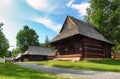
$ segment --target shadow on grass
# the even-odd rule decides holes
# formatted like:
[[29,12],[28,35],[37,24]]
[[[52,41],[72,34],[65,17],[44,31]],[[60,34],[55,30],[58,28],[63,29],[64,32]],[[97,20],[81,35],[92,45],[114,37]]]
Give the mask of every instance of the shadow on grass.
[[112,65],[116,65],[120,66],[120,60],[91,60],[90,62],[101,64]]
[[5,79],[59,79],[55,77],[57,76],[54,76],[51,74],[46,73],[42,72],[40,72],[30,69],[23,68],[19,66],[9,63],[0,63],[0,78]]

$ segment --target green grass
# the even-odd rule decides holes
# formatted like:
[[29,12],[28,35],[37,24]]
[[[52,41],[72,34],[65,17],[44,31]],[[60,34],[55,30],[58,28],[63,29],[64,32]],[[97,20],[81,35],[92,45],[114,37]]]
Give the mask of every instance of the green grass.
[[0,79],[65,79],[62,77],[58,76],[54,74],[47,73],[43,72],[39,72],[31,69],[25,68],[23,68],[17,65],[10,63],[0,63]]
[[52,61],[48,61],[34,62],[29,62],[32,63],[41,65],[45,65],[55,67],[69,68],[76,69],[83,69],[90,70],[105,71],[120,72],[120,61],[118,60],[94,60],[88,61],[86,60],[77,62],[65,61],[58,61],[50,60]]

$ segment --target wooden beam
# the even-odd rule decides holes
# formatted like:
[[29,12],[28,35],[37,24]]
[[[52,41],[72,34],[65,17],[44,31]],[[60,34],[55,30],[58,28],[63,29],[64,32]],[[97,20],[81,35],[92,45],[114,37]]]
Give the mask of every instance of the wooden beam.
[[73,54],[69,55],[58,55],[57,58],[61,58],[72,57],[82,57],[84,55],[80,54]]
[[86,53],[88,54],[95,55],[104,56],[104,54],[102,53],[97,53],[93,52],[95,53],[91,52]]
[[93,50],[104,51],[102,49],[98,48],[88,47],[86,47],[84,48]]
[[95,43],[89,42],[87,42],[87,45],[90,45],[102,47],[102,44]]

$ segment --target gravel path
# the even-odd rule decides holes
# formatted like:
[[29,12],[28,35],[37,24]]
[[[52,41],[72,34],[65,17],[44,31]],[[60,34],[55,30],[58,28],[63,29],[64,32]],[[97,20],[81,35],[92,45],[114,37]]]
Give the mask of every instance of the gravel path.
[[40,65],[31,64],[23,63],[16,63],[19,65],[23,67],[30,68],[37,70],[41,70],[47,72],[54,73],[54,74],[62,76],[66,78],[75,79],[120,79],[120,73],[110,72],[95,71],[87,70],[79,70],[69,69],[61,68],[51,67]]

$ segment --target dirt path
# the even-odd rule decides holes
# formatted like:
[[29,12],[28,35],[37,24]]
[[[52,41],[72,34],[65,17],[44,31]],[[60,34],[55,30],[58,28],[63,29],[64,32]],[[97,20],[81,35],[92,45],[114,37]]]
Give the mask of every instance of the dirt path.
[[51,67],[40,65],[31,64],[23,63],[16,63],[19,65],[26,68],[31,68],[37,70],[41,70],[45,72],[47,72],[54,73],[54,74],[62,76],[66,78],[75,79],[120,79],[120,73],[110,72],[104,72],[98,71],[84,70],[79,70],[69,69],[61,68]]

